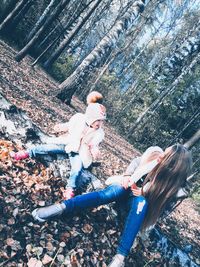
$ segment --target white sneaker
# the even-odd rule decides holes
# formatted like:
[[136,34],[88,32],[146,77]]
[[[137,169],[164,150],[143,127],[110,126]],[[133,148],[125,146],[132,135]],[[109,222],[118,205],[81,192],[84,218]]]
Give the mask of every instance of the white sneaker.
[[108,266],[109,267],[124,267],[125,265],[124,261],[124,257],[122,255],[116,254],[118,255],[115,255],[112,261]]
[[62,204],[53,204],[53,205],[41,208],[36,208],[38,209],[33,210],[32,215],[34,219],[40,222],[44,222],[48,219],[58,215],[61,215],[65,209],[65,204],[61,203]]

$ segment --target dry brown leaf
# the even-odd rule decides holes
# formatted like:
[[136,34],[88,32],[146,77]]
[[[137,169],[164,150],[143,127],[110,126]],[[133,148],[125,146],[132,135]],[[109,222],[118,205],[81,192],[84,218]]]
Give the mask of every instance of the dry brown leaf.
[[85,233],[91,233],[93,231],[93,227],[91,225],[87,224],[86,224],[82,227],[82,231]]
[[29,266],[27,267],[42,267],[42,262],[39,260],[35,258],[30,258],[30,260],[29,260],[27,265]]
[[53,258],[46,254],[45,254],[42,260],[43,265],[49,264],[53,259]]

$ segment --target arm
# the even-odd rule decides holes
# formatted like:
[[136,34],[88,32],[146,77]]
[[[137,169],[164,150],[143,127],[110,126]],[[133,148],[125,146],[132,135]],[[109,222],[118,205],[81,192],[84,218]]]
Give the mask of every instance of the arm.
[[89,146],[90,151],[92,155],[94,161],[98,159],[100,155],[99,145],[103,140],[105,135],[103,131],[104,130],[102,130],[98,132],[94,137],[90,143]]
[[135,183],[131,186],[131,190],[134,196],[137,196],[144,195],[144,194],[150,187],[150,182],[148,182],[142,187],[137,187]]
[[129,187],[129,183],[130,183],[131,176],[135,171],[139,165],[141,160],[141,157],[137,157],[133,159],[126,169],[124,173],[121,181],[121,185],[126,189]]
[[63,132],[67,132],[68,130],[68,122],[66,123],[60,123],[55,125],[53,129],[54,131],[58,133]]
[[131,176],[139,165],[140,163],[141,157],[137,157],[133,159],[126,169],[125,174],[124,172],[125,177],[126,175],[129,176],[127,175]]

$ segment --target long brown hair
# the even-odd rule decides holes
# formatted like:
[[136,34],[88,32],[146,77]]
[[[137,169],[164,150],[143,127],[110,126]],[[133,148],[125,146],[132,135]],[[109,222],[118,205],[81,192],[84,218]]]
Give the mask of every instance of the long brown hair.
[[148,202],[148,208],[147,213],[144,220],[142,229],[145,229],[154,224],[161,213],[165,207],[169,202],[175,196],[179,189],[185,185],[187,177],[190,175],[191,171],[192,161],[190,152],[182,145],[176,144],[169,148],[164,152],[164,156],[159,163],[147,176],[143,184],[150,182],[149,188],[144,194]]

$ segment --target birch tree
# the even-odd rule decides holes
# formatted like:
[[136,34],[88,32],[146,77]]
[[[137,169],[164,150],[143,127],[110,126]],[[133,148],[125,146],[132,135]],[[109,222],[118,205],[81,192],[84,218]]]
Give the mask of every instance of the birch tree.
[[63,0],[63,1],[59,3],[59,4],[55,9],[51,15],[49,16],[45,22],[39,29],[33,37],[18,53],[15,57],[15,60],[19,62],[20,61],[24,58],[36,43],[39,39],[40,37],[44,32],[58,16],[68,4],[69,4],[70,0]]
[[19,0],[11,0],[9,1],[3,1],[1,8],[0,23],[5,19],[8,15],[15,7],[18,1]]
[[[65,13],[64,15],[60,21],[60,23],[56,24],[55,27],[52,28],[41,41],[38,45],[38,49],[41,49],[47,43],[49,48],[50,44],[52,47],[60,38],[65,36],[65,32],[72,27],[74,23],[73,22],[77,20],[77,19],[81,14],[80,8],[83,4],[83,2],[80,2],[75,8],[73,4],[69,7],[74,11],[72,11],[69,9],[66,15]],[[57,35],[56,34],[57,32],[61,33],[53,40],[52,39],[53,34]],[[49,45],[49,40],[52,40],[51,45],[50,43]],[[48,48],[46,48],[45,50],[47,49],[48,52]],[[86,8],[85,6],[84,4],[84,8]],[[60,29],[61,27],[61,31]]]
[[168,87],[163,90],[155,101],[145,110],[142,113],[138,118],[127,134],[128,137],[133,134],[133,133],[139,124],[146,118],[146,119],[151,116],[162,103],[166,96],[170,95],[176,88],[176,87],[181,81],[186,74],[188,74],[199,61],[200,59],[200,54],[198,54],[193,60],[189,66],[185,66],[182,71],[181,73],[175,80],[172,84],[172,85]]
[[13,19],[11,22],[9,26],[9,29],[13,29],[12,30],[17,27],[17,26],[21,20],[25,17],[25,15],[33,4],[34,4],[34,0],[28,0],[18,13]]
[[14,18],[19,12],[23,7],[26,4],[27,0],[22,0],[20,1],[19,1],[17,5],[15,7],[8,15],[3,21],[0,25],[0,32],[1,32],[5,31],[8,26],[12,21]]
[[191,126],[191,124],[199,118],[200,118],[200,107],[196,112],[195,111],[193,115],[192,113],[192,115],[187,122],[182,128],[173,140],[172,142],[168,143],[168,146],[178,141],[178,138],[181,137],[184,132],[187,128]]
[[57,3],[58,5],[58,0],[51,0],[49,4],[44,11],[41,16],[40,16],[38,20],[31,31],[30,32],[26,40],[28,41],[26,42],[29,42],[39,29],[42,25],[47,19],[50,15],[50,12],[51,14],[53,7],[54,9]]
[[[42,52],[31,65],[31,66],[35,66],[40,59],[54,46],[61,38],[63,35],[65,38],[65,32],[71,29],[74,25],[77,20],[81,15],[82,11],[83,13],[85,9],[86,10],[90,3],[83,6],[83,3],[79,3],[79,5],[73,10],[73,14],[70,14],[70,18],[69,19],[69,14],[63,17],[61,24],[64,25],[61,31],[57,37],[52,40]],[[48,40],[48,39],[53,33],[54,32],[58,31],[59,25],[57,24],[46,36],[39,45],[38,48],[40,49]],[[45,62],[44,65],[45,67]]]
[[[191,31],[192,36],[187,36],[187,37],[182,44],[169,54],[169,56],[164,60],[159,65],[151,76],[147,78],[145,82],[141,84],[137,80],[133,86],[124,95],[131,95],[131,99],[124,104],[122,109],[116,118],[114,122],[116,123],[125,115],[127,111],[138,98],[140,95],[144,95],[148,89],[148,84],[153,82],[157,86],[164,81],[165,85],[172,83],[175,78],[178,77],[185,65],[189,64],[192,60],[197,54],[200,49],[200,25],[197,25],[195,32]],[[162,91],[162,85],[161,88]]]
[[101,2],[101,0],[97,0],[95,1],[94,1],[86,12],[81,16],[80,17],[78,22],[74,28],[69,32],[65,38],[60,44],[58,47],[44,64],[44,67],[47,68],[52,65],[55,61],[61,54],[64,50],[70,43],[76,34],[78,33],[85,23],[93,13],[94,11],[98,6]]
[[186,148],[191,149],[199,140],[200,142],[200,129],[198,129],[198,131],[187,141],[184,145]]
[[[199,51],[200,47],[200,26],[199,24],[194,35],[195,36],[189,36],[189,38],[178,47],[177,48],[173,55],[165,60],[162,65],[160,65],[156,73],[155,73],[151,76],[154,77],[158,80],[162,80],[164,79],[168,81],[179,75],[183,66],[187,63],[191,61],[196,55]],[[160,73],[160,75],[157,74]]]
[[57,95],[57,97],[69,104],[73,95],[76,91],[78,86],[87,78],[92,69],[96,68],[100,64],[102,64],[106,57],[112,50],[122,33],[126,32],[130,28],[137,17],[144,11],[145,5],[145,0],[135,1],[133,6],[129,9],[121,19],[117,21],[115,25],[113,26],[109,32],[98,44],[92,51],[82,62],[76,69],[59,87],[61,91]]

